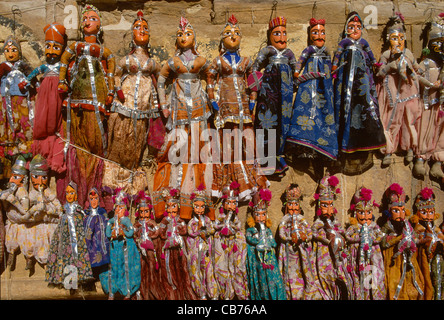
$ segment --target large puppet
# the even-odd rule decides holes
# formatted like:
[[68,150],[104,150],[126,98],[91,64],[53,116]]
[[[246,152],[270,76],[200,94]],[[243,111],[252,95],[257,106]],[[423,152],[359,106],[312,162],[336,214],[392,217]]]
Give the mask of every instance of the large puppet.
[[10,170],[15,158],[18,154],[22,154],[26,160],[32,158],[31,149],[33,136],[32,132],[33,114],[33,104],[30,99],[30,94],[28,90],[20,90],[19,83],[25,81],[26,77],[32,70],[28,64],[22,58],[22,53],[20,43],[14,36],[8,36],[2,49],[6,61],[0,64],[0,93],[2,98],[0,102],[0,161],[3,168],[3,178],[9,178],[11,174]]
[[[153,147],[151,151],[160,148],[163,142],[163,135],[165,131],[159,113],[156,83],[160,70],[160,64],[150,57],[149,50],[150,31],[148,21],[143,17],[143,13],[139,11],[137,16],[132,25],[132,37],[130,53],[118,61],[114,78],[117,96],[114,100],[111,109],[111,113],[108,120],[108,140],[107,159],[112,160],[105,163],[103,184],[112,187],[123,187],[127,192],[145,189],[147,184],[145,175],[141,174],[129,179],[130,170],[135,171],[139,169],[142,161],[143,155],[148,145]],[[135,190],[130,190],[128,184],[122,184],[118,182],[130,180]]]
[[103,290],[109,295],[111,301],[117,294],[124,297],[127,300],[137,297],[141,282],[141,274],[140,255],[134,237],[134,228],[130,219],[128,210],[129,204],[129,200],[127,196],[121,189],[117,189],[113,198],[114,204],[114,216],[108,220],[105,232],[110,241],[110,267],[108,271],[108,281],[102,281]]
[[424,277],[416,259],[418,237],[416,233],[408,220],[410,213],[406,210],[405,206],[407,198],[404,190],[399,184],[393,183],[385,192],[383,196],[383,209],[386,216],[387,220],[381,228],[384,235],[381,245],[383,251],[386,287],[387,293],[386,300],[422,300],[424,293]]
[[316,275],[315,262],[311,244],[312,236],[311,226],[307,222],[303,215],[301,206],[302,198],[302,189],[296,184],[291,184],[286,188],[284,196],[284,216],[281,220],[278,228],[280,243],[278,258],[279,260],[279,266],[285,285],[288,300],[317,300],[328,299]]
[[226,300],[231,300],[234,298],[241,300],[245,300],[249,298],[249,292],[247,282],[246,257],[247,253],[245,235],[242,231],[242,224],[238,215],[239,185],[235,180],[229,184],[225,185],[222,190],[222,204],[215,222],[214,248],[215,260],[215,275],[219,286],[220,298]]
[[421,116],[417,123],[418,139],[417,150],[415,150],[416,161],[413,169],[413,173],[418,176],[423,176],[426,174],[425,161],[431,163],[429,174],[430,176],[441,179],[444,175],[442,168],[442,164],[444,160],[444,145],[443,122],[444,120],[442,107],[444,99],[443,88],[444,73],[443,66],[444,50],[443,46],[444,38],[444,14],[440,14],[438,17],[434,17],[432,21],[426,25],[424,32],[424,41],[427,45],[423,51],[423,58],[420,63],[420,67],[423,71],[419,78],[421,87],[420,89],[421,97],[420,101],[422,105]]
[[418,141],[418,135],[415,125],[418,120],[420,115],[419,86],[417,74],[419,66],[414,57],[412,52],[406,47],[406,31],[402,15],[398,14],[391,18],[387,24],[385,32],[385,43],[389,45],[388,49],[382,53],[380,60],[381,65],[377,74],[378,78],[377,88],[381,121],[383,125],[387,144],[381,151],[385,155],[382,161],[383,165],[390,165],[392,160],[391,155],[396,152],[401,150],[406,152],[406,161],[410,163],[413,159],[413,148],[417,147]]
[[425,187],[419,193],[416,197],[414,203],[414,214],[410,219],[418,236],[418,252],[416,257],[420,268],[424,277],[424,300],[443,300],[443,284],[444,253],[443,249],[444,239],[444,235],[439,226],[435,225],[435,221],[440,217],[436,210],[436,198],[435,194],[431,188]]
[[285,287],[279,267],[275,249],[277,245],[270,228],[272,223],[268,216],[268,207],[271,201],[271,191],[268,189],[260,189],[253,197],[252,202],[249,203],[252,210],[252,214],[247,221],[248,227],[246,231],[247,253],[247,258],[246,262],[247,270],[248,282],[251,300],[286,300],[287,296]]
[[369,189],[362,187],[354,194],[350,208],[351,213],[350,224],[345,233],[345,237],[349,253],[347,270],[350,273],[353,284],[353,290],[350,299],[359,300],[386,300],[384,263],[380,244],[382,240],[383,234],[375,221],[373,211],[377,210],[379,206],[372,198],[373,191]]
[[[221,134],[220,155],[220,164],[214,164],[213,196],[220,197],[223,186],[229,181],[236,181],[239,185],[239,201],[250,199],[252,193],[260,187],[267,187],[269,183],[258,169],[254,162],[255,156],[255,136],[253,129],[252,113],[255,105],[256,93],[248,88],[247,79],[252,73],[253,62],[250,58],[240,56],[240,46],[242,35],[237,19],[232,15],[228,20],[222,32],[219,50],[219,56],[214,59],[210,69],[210,76],[208,80],[207,91],[213,107],[217,112],[215,124]],[[224,129],[230,129],[230,135],[224,134]],[[229,143],[234,135],[234,147]]]
[[33,70],[21,85],[27,87],[33,80],[41,75],[39,88],[35,104],[33,135],[34,142],[32,146],[32,150],[33,154],[39,154],[43,156],[52,170],[59,173],[63,173],[66,169],[64,158],[63,149],[64,145],[62,140],[56,134],[61,133],[62,123],[62,96],[58,93],[59,73],[61,65],[60,59],[65,47],[66,43],[65,27],[56,22],[44,26],[43,30],[45,34],[45,52],[46,62]]
[[[284,17],[276,17],[269,22],[269,26],[267,32],[267,46],[259,51],[258,55],[253,65],[253,71],[259,71],[264,69],[256,106],[255,111],[255,128],[265,130],[263,150],[263,159],[259,159],[259,163],[264,167],[264,172],[268,174],[284,172],[288,167],[284,159],[284,154],[285,142],[288,134],[293,104],[293,79],[295,74],[296,64],[296,59],[293,52],[287,46],[287,32],[286,27],[287,19]],[[274,130],[275,136],[270,136],[270,130]],[[273,143],[277,144],[273,149]]]
[[337,118],[339,150],[344,153],[350,153],[375,150],[385,146],[385,139],[382,125],[380,121],[378,104],[372,68],[376,64],[376,60],[368,43],[362,36],[363,23],[357,12],[351,12],[347,18],[342,40],[339,42],[337,50],[334,56],[332,69],[336,78],[334,82],[335,98],[335,113]]
[[[102,35],[100,12],[93,5],[86,5],[82,12],[81,24],[82,40],[73,42],[62,54],[58,88],[60,92],[69,92],[63,104],[66,109],[66,117],[64,125],[65,137],[67,141],[65,145],[65,153],[67,169],[65,184],[73,180],[78,186],[78,203],[84,207],[88,191],[93,187],[100,189],[103,173],[103,160],[93,155],[104,156],[107,148],[107,138],[105,120],[107,113],[107,107],[113,101],[115,59],[110,50],[102,45],[101,41]],[[74,144],[72,148],[67,142]],[[61,188],[64,189],[63,182]]]
[[295,151],[299,156],[314,156],[318,154],[324,155],[329,159],[336,160],[338,153],[338,142],[333,99],[333,85],[331,73],[332,64],[329,51],[325,45],[326,36],[324,19],[317,20],[313,18],[310,20],[309,33],[309,46],[303,50],[298,60],[296,67],[296,71],[297,77],[295,82],[298,87],[291,118],[290,130],[286,141],[294,143],[298,146]]
[[192,287],[198,298],[202,300],[211,299],[217,299],[219,294],[218,287],[214,272],[214,247],[213,236],[215,231],[213,222],[207,215],[207,197],[205,193],[205,187],[201,185],[191,194],[191,200],[193,204],[193,217],[188,221],[187,230],[186,245],[187,247],[189,271],[192,276],[191,281]]
[[[211,154],[209,149],[204,149],[205,143],[201,137],[209,127],[207,119],[211,116],[211,112],[206,93],[203,89],[201,81],[208,79],[209,69],[209,63],[196,49],[197,44],[196,35],[194,29],[187,19],[182,17],[176,35],[176,52],[174,57],[168,59],[161,69],[158,81],[158,88],[159,102],[163,114],[168,120],[166,127],[168,131],[165,142],[159,154],[158,167],[154,177],[155,212],[157,219],[164,211],[165,204],[161,199],[160,195],[162,188],[172,186],[180,191],[180,217],[187,220],[191,218],[192,208],[190,197],[195,188],[202,183],[207,187],[207,193],[211,193],[213,167],[210,162]],[[171,90],[168,96],[166,84],[171,81]],[[209,215],[214,220],[214,212]]]

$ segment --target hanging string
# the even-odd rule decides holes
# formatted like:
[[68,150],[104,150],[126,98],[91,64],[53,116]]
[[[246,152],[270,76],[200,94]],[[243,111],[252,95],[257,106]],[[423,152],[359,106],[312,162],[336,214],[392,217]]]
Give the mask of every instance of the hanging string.
[[[272,6],[271,12],[269,20],[270,22],[275,16],[276,18],[277,8],[276,10],[278,2],[277,0],[274,0]],[[274,13],[274,17],[273,15]]]
[[20,16],[21,18],[21,12],[17,5],[13,5],[11,8],[11,11],[13,15],[13,32],[14,38],[16,35],[15,33],[16,29],[16,15]]
[[312,11],[312,18],[316,19],[316,15],[317,7],[316,0],[313,4]]

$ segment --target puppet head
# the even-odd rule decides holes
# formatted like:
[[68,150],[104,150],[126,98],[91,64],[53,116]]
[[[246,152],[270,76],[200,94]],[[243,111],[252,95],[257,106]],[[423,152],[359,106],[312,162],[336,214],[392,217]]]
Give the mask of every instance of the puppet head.
[[319,216],[327,218],[331,218],[337,211],[334,205],[334,200],[336,200],[337,196],[340,192],[340,188],[337,188],[339,181],[336,176],[330,176],[328,172],[321,180],[318,187],[318,192],[315,194],[315,198],[318,202],[318,208],[316,214]]
[[195,49],[196,45],[195,32],[192,26],[186,18],[182,17],[181,18],[178,29],[176,33],[176,48],[177,48],[182,51],[189,49]]
[[72,181],[66,186],[65,192],[66,202],[70,204],[76,202],[78,197],[77,191],[78,193],[78,187],[76,183]]
[[190,198],[192,202],[193,206],[194,213],[198,215],[202,215],[205,214],[207,198],[204,184],[200,184],[195,191],[191,194]]
[[287,21],[286,18],[281,16],[282,17],[277,17],[273,19],[269,22],[269,27],[267,32],[268,36],[268,44],[273,46],[274,47],[279,50],[284,50],[287,46],[287,34],[286,25]]
[[25,158],[21,155],[19,155],[16,159],[14,164],[11,168],[11,170],[12,174],[9,180],[9,187],[11,187],[15,185],[17,187],[27,187],[28,177],[27,179],[28,171],[26,167],[26,162]]
[[170,187],[165,187],[162,191],[161,195],[166,205],[166,214],[169,216],[175,217],[175,216],[179,215],[180,203],[180,191],[177,189]]
[[38,153],[31,161],[29,166],[32,184],[34,189],[38,191],[42,191],[48,187],[49,179],[48,175],[49,169],[47,162],[45,158]]
[[221,38],[222,47],[224,50],[231,51],[235,51],[239,49],[242,37],[242,34],[240,28],[238,24],[238,20],[232,15],[228,20],[223,30],[221,35],[222,39]]
[[352,202],[350,209],[355,218],[359,224],[363,225],[364,224],[369,224],[374,220],[373,212],[374,208],[379,206],[372,198],[373,191],[371,189],[367,189],[362,187],[356,191],[353,197]]
[[345,35],[354,40],[357,40],[361,38],[362,34],[362,30],[364,27],[363,22],[361,18],[357,12],[353,11],[354,12],[350,12],[347,18],[344,31]]
[[99,207],[100,198],[99,193],[96,187],[92,187],[89,192],[88,194],[88,198],[89,204],[91,208],[95,209]]
[[399,184],[393,183],[389,187],[384,194],[384,198],[386,199],[388,210],[388,214],[391,220],[396,221],[403,221],[407,214],[405,207],[406,199],[406,195],[404,190]]
[[144,47],[148,46],[150,38],[150,31],[149,27],[148,22],[143,16],[143,12],[142,11],[138,11],[137,16],[132,25],[133,43],[137,46]]
[[302,199],[302,191],[298,184],[291,184],[286,188],[285,193],[285,213],[288,214],[300,214],[301,212],[301,207],[300,203]]
[[22,53],[20,43],[14,36],[11,35],[6,38],[3,48],[3,50],[5,57],[6,61],[11,62],[15,62],[21,59]]
[[137,205],[137,209],[135,215],[137,218],[142,219],[154,219],[152,212],[153,207],[151,198],[147,195],[146,195],[144,191],[140,191],[137,196],[135,200],[135,201]]
[[93,5],[87,4],[82,11],[81,25],[81,29],[84,36],[96,36],[96,37],[100,35],[102,31],[101,22],[101,18],[99,10]]
[[310,20],[310,44],[317,46],[319,48],[323,47],[325,44],[326,37],[325,32],[325,21],[326,20],[322,19],[317,20],[313,18],[311,19]]
[[436,219],[435,212],[435,194],[431,188],[425,187],[420,192],[415,198],[414,207],[416,211],[416,215],[417,215],[420,221],[428,222],[432,222]]
[[46,25],[43,29],[45,36],[45,53],[46,61],[50,64],[54,64],[59,61],[64,49],[66,42],[66,31],[64,26],[56,22]]
[[387,24],[387,32],[386,37],[387,37],[386,41],[390,42],[390,50],[392,54],[395,54],[404,52],[405,46],[406,31],[405,28],[402,15],[398,14],[390,18]]

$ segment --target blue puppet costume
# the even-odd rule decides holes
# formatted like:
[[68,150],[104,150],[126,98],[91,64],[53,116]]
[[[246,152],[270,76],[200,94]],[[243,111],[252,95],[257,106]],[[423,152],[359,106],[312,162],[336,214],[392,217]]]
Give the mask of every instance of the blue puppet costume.
[[[269,174],[276,173],[278,174],[284,172],[288,167],[284,159],[284,150],[286,138],[289,131],[293,99],[293,80],[296,64],[296,59],[293,52],[287,46],[286,17],[277,17],[269,22],[268,37],[268,46],[260,50],[256,59],[253,65],[253,71],[259,71],[265,68],[262,79],[261,87],[258,95],[255,113],[255,128],[260,129],[265,129],[264,146],[264,158],[259,161],[264,168],[264,172]],[[277,144],[275,150],[271,150],[269,144],[273,140],[268,138],[269,130],[274,129],[276,134],[275,137]],[[274,151],[276,154],[269,154]],[[275,155],[277,159],[272,159]]]
[[335,74],[336,79],[334,83],[336,122],[339,126],[338,136],[340,152],[348,153],[376,150],[385,146],[385,139],[383,127],[380,120],[378,104],[372,68],[377,62],[367,41],[362,38],[363,23],[359,15],[355,12],[351,12],[348,16],[343,34],[343,38],[340,42],[334,57],[332,69]]
[[336,160],[338,153],[338,144],[333,97],[333,84],[331,76],[331,71],[332,65],[330,56],[325,45],[325,19],[317,20],[313,18],[310,21],[309,33],[310,45],[304,49],[298,60],[296,68],[297,77],[295,82],[298,86],[291,119],[290,130],[287,137],[287,142],[293,143],[298,147],[296,152],[300,157],[307,153],[310,156],[316,156],[321,154],[332,160]]

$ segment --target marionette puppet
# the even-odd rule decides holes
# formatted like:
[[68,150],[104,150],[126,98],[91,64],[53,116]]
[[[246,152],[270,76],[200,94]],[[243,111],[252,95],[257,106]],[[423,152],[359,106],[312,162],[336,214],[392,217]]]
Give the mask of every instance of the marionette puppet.
[[11,175],[11,167],[15,161],[15,159],[20,153],[27,160],[32,159],[31,147],[33,140],[33,120],[34,108],[29,90],[20,91],[19,83],[25,80],[27,75],[32,71],[31,67],[23,60],[21,48],[19,40],[13,36],[8,36],[5,41],[3,47],[3,53],[6,61],[0,64],[0,93],[2,98],[0,101],[0,159],[3,169],[3,178],[9,178]]
[[[165,206],[165,202],[158,203],[159,194],[163,188],[171,186],[180,191],[180,217],[187,220],[191,218],[193,209],[190,197],[195,188],[202,183],[207,187],[207,192],[211,193],[213,166],[211,162],[211,151],[209,147],[203,150],[205,143],[201,137],[202,132],[209,128],[207,120],[211,114],[206,92],[203,89],[201,81],[208,79],[209,67],[210,63],[197,50],[197,42],[195,30],[186,18],[182,17],[176,34],[176,52],[174,57],[169,58],[162,68],[158,80],[157,86],[160,105],[163,115],[167,120],[166,128],[168,132],[158,158],[158,168],[154,177],[154,203],[156,215],[161,215]],[[166,82],[172,82],[168,96]],[[209,217],[214,220],[214,209]]]
[[[156,63],[150,56],[149,50],[150,32],[148,21],[143,17],[143,13],[139,11],[132,25],[132,40],[130,44],[131,52],[118,61],[114,78],[116,91],[116,96],[111,107],[111,113],[108,120],[108,147],[107,158],[113,162],[105,162],[104,184],[111,186],[118,186],[119,182],[129,177],[129,172],[121,167],[131,170],[136,170],[140,168],[144,152],[148,146],[153,146],[151,152],[161,147],[163,143],[164,126],[160,117],[156,85],[160,70],[160,64]],[[138,185],[139,190],[146,188],[146,179],[143,175],[143,182],[132,181]]]
[[386,165],[390,165],[392,161],[391,155],[400,150],[406,152],[405,159],[408,163],[413,161],[413,149],[417,147],[418,141],[418,134],[415,125],[420,116],[419,86],[417,73],[420,68],[413,54],[406,46],[406,30],[404,24],[404,17],[399,13],[390,18],[383,33],[385,47],[389,46],[387,50],[382,53],[379,63],[381,64],[377,73],[378,80],[377,85],[378,101],[380,113],[380,118],[383,125],[387,146],[380,149],[384,157],[381,164]]
[[312,236],[312,231],[310,226],[304,218],[301,203],[303,198],[301,189],[298,184],[292,183],[286,189],[283,195],[284,205],[284,215],[280,222],[278,229],[279,239],[279,250],[278,254],[279,268],[283,278],[286,290],[288,300],[319,300],[328,299],[316,275],[314,255],[311,244]]
[[[249,58],[240,56],[240,48],[242,33],[237,19],[232,15],[228,20],[221,34],[219,49],[219,56],[215,58],[211,64],[207,88],[209,98],[216,113],[215,125],[221,134],[220,139],[220,164],[214,164],[212,195],[219,198],[222,196],[221,191],[227,181],[236,181],[239,185],[239,201],[250,200],[252,192],[261,187],[268,187],[269,183],[258,167],[254,165],[255,147],[255,135],[253,129],[252,113],[255,105],[257,93],[248,88],[247,78],[252,74],[253,61]],[[228,142],[223,129],[229,129],[231,134]],[[234,146],[229,142],[234,135]]]
[[34,155],[39,154],[45,158],[49,167],[54,171],[58,173],[63,173],[66,169],[63,151],[64,143],[56,134],[62,134],[62,107],[63,97],[58,93],[59,73],[61,66],[60,58],[64,51],[67,40],[65,32],[65,27],[59,23],[55,22],[45,26],[43,29],[45,36],[45,54],[46,62],[33,70],[19,86],[25,89],[28,88],[34,79],[41,78],[35,103],[33,134],[34,142],[32,146],[32,152]]
[[191,195],[191,200],[193,204],[193,217],[188,221],[187,228],[187,233],[186,240],[188,264],[191,277],[191,283],[196,296],[201,300],[205,300],[210,299],[214,300],[219,298],[218,286],[214,272],[214,245],[213,236],[215,231],[213,222],[207,215],[207,196],[205,191],[205,187],[202,183]]
[[7,264],[11,271],[15,270],[16,257],[21,251],[27,261],[26,269],[30,269],[35,262],[33,262],[34,254],[33,241],[35,233],[35,229],[28,230],[27,225],[31,225],[32,217],[28,210],[29,206],[28,181],[28,170],[26,166],[26,161],[24,157],[19,155],[11,169],[11,176],[7,185],[8,188],[0,192],[0,199],[4,211],[6,215],[5,228],[5,246],[7,254]]
[[[66,109],[66,118],[63,127],[66,139],[65,148],[65,156],[68,173],[66,177],[71,177],[78,186],[78,203],[84,207],[89,190],[93,187],[100,189],[103,175],[103,160],[96,157],[94,155],[103,157],[107,148],[107,136],[105,120],[108,114],[108,109],[113,100],[114,86],[115,59],[110,50],[102,45],[102,31],[100,14],[97,8],[88,4],[82,9],[81,26],[82,39],[74,42],[66,48],[61,57],[61,63],[58,88],[61,93],[67,93],[67,97],[63,100],[63,105]],[[71,146],[67,143],[80,147],[86,151]],[[68,183],[67,178],[63,183]]]
[[321,154],[327,159],[336,160],[338,153],[338,141],[333,99],[333,83],[331,73],[332,64],[330,54],[325,44],[326,37],[325,20],[321,19],[317,20],[313,18],[309,22],[309,46],[303,50],[297,62],[295,84],[298,88],[292,111],[290,129],[287,138],[287,142],[295,143],[296,147],[294,148],[295,153],[302,157],[316,157]]
[[272,222],[268,217],[268,209],[271,199],[271,191],[268,189],[260,189],[254,196],[249,205],[252,212],[247,221],[248,228],[246,230],[247,254],[247,258],[246,262],[248,282],[251,300],[286,300],[287,296],[285,287],[279,267],[275,249],[277,245],[270,227]]
[[346,154],[361,151],[370,151],[379,149],[385,146],[384,130],[380,120],[378,102],[376,92],[373,72],[372,68],[377,62],[368,43],[362,36],[363,22],[358,13],[353,11],[348,15],[342,37],[334,56],[332,70],[334,74],[334,94],[336,121],[338,125],[338,133],[339,151]]
[[58,225],[60,218],[63,213],[63,208],[55,192],[53,192],[49,186],[50,174],[50,168],[46,159],[38,153],[29,164],[29,171],[32,188],[29,192],[29,212],[33,218],[35,231],[34,241],[35,259],[42,265],[47,263],[49,250],[52,237]]
[[440,179],[444,178],[442,167],[444,159],[444,135],[442,129],[442,124],[444,120],[442,106],[444,100],[443,87],[444,74],[443,65],[444,51],[443,47],[444,37],[444,12],[438,16],[433,18],[431,22],[427,23],[423,31],[425,46],[420,64],[420,68],[423,72],[419,77],[420,88],[421,116],[417,123],[418,141],[417,147],[414,152],[416,158],[413,168],[413,175],[422,177],[427,174],[425,163],[428,162],[430,166],[429,175],[434,178]]
[[[285,143],[288,136],[293,104],[293,87],[297,61],[292,50],[287,47],[287,32],[286,27],[287,19],[281,16],[270,20],[267,32],[267,46],[259,51],[258,55],[253,65],[253,72],[259,72],[264,68],[258,93],[254,124],[255,128],[265,130],[264,143],[264,159],[258,159],[266,174],[280,174],[287,170],[288,166],[285,161],[284,154]],[[276,145],[272,148],[268,145],[275,143],[268,138],[270,129],[275,130]],[[276,150],[274,156],[268,153],[269,149]],[[277,159],[270,159],[274,157]]]
[[140,255],[134,237],[134,228],[130,218],[128,210],[129,206],[129,198],[121,189],[117,189],[113,198],[114,204],[114,216],[108,220],[105,233],[110,242],[110,261],[108,273],[102,283],[102,287],[105,293],[108,294],[109,300],[113,300],[116,295],[123,296],[125,300],[138,298],[138,293],[141,283],[141,272]]
[[192,280],[193,275],[189,273],[187,262],[187,249],[185,240],[187,233],[187,224],[180,216],[180,193],[178,189],[167,187],[162,189],[161,193],[166,205],[166,209],[163,217],[159,224],[159,231],[161,239],[161,257],[160,261],[162,278],[161,282],[163,283],[166,293],[166,300],[196,300],[200,298],[195,293],[193,289]]
[[140,191],[137,195],[135,201],[137,205],[137,209],[135,215],[136,217],[134,238],[138,247],[140,252],[141,276],[140,294],[142,300],[166,300],[166,295],[164,285],[161,281],[160,254],[161,248],[161,244],[159,236],[160,230],[158,225],[155,220],[153,211],[152,200],[144,191]]
[[415,199],[413,207],[414,213],[409,219],[412,224],[414,229],[418,236],[418,241],[417,245],[418,249],[416,257],[420,268],[424,277],[424,300],[443,300],[443,275],[444,261],[443,252],[444,235],[440,227],[435,224],[435,220],[439,219],[439,215],[436,211],[436,198],[435,194],[431,188],[425,187],[419,193]]
[[77,186],[74,182],[70,182],[66,188],[65,192],[66,202],[63,207],[64,210],[57,227],[51,239],[45,277],[45,281],[48,282],[48,286],[62,288],[75,292],[75,290],[81,288],[86,289],[90,288],[90,284],[94,281],[83,223],[84,213],[82,209],[77,202]]
[[225,185],[222,190],[222,204],[214,224],[215,231],[214,238],[214,256],[215,264],[214,269],[215,275],[219,288],[219,298],[225,300],[234,300],[232,299],[246,300],[249,298],[249,294],[247,278],[246,261],[247,249],[245,235],[242,231],[242,225],[238,213],[239,189],[240,185],[235,180],[229,184]]
[[362,187],[357,190],[352,199],[350,207],[351,214],[349,227],[346,229],[345,236],[347,247],[349,252],[347,270],[351,276],[353,291],[350,300],[386,300],[385,278],[384,263],[381,248],[381,243],[383,235],[380,228],[375,222],[374,211],[378,210],[379,206],[372,197],[373,190]]
[[416,258],[418,236],[407,218],[410,214],[405,207],[407,199],[404,189],[398,183],[393,183],[385,192],[383,196],[383,212],[385,213],[387,220],[380,229],[384,234],[381,245],[383,251],[386,287],[387,293],[386,300],[422,300],[424,295],[424,277]]
[[109,240],[106,235],[106,230],[108,219],[108,215],[105,209],[100,206],[100,193],[94,186],[88,193],[88,200],[89,208],[85,210],[84,225],[86,242],[93,274],[96,281],[100,281],[102,283],[108,280],[106,276],[109,267],[110,259],[110,249]]
[[327,173],[320,181],[317,192],[314,196],[316,203],[316,216],[313,222],[312,227],[313,251],[314,251],[317,276],[326,295],[326,300],[335,300],[346,299],[350,297],[352,292],[351,281],[346,269],[346,260],[348,256],[345,247],[345,231],[336,217],[337,210],[333,204],[340,192],[339,181],[336,176],[331,176]]

